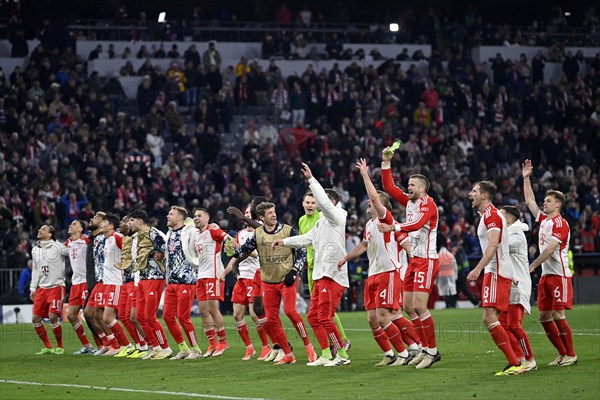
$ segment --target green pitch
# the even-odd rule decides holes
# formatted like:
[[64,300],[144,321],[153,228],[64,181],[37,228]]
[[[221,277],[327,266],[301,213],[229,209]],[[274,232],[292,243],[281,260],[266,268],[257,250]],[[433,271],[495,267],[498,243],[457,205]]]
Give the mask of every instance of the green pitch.
[[[307,367],[304,349],[294,330],[287,326],[287,333],[293,344],[298,361],[296,365],[278,366],[254,360],[241,362],[244,350],[230,317],[226,318],[230,348],[222,357],[187,361],[161,361],[118,359],[110,357],[76,356],[69,355],[80,347],[70,325],[64,322],[65,355],[33,355],[42,345],[30,324],[0,325],[0,399],[172,399],[183,398],[257,399],[299,399],[306,398],[391,399],[400,398],[421,399],[508,398],[531,399],[552,399],[557,398],[600,399],[600,305],[577,307],[567,315],[574,334],[575,347],[580,364],[570,367],[547,367],[547,363],[554,359],[555,352],[537,321],[537,309],[524,321],[538,365],[538,370],[519,376],[495,377],[494,373],[505,367],[505,359],[481,325],[481,310],[450,310],[434,311],[439,348],[444,358],[428,370],[416,370],[411,367],[373,367],[383,357],[372,337],[363,312],[341,313],[340,317],[352,342],[352,365],[337,368]],[[206,349],[206,340],[202,334],[200,319],[195,319],[198,337],[203,337],[202,350]],[[259,342],[254,332],[253,341],[258,348]],[[50,328],[46,325],[51,339],[55,343]]]

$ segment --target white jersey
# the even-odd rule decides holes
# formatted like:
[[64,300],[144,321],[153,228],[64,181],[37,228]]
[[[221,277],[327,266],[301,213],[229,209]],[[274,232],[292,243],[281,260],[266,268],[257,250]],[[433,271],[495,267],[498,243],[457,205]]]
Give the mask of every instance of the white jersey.
[[68,255],[68,250],[65,245],[54,240],[42,241],[32,249],[32,276],[30,286],[30,291],[35,292],[38,287],[46,289],[53,288],[59,286],[65,286],[65,259]]
[[341,206],[341,201],[334,205],[319,182],[313,176],[309,180],[309,187],[320,210],[320,217],[311,230],[301,235],[293,236],[283,239],[284,245],[296,248],[305,247],[312,245],[314,249],[314,264],[312,275],[314,281],[327,277],[344,287],[349,287],[349,282],[347,264],[338,269],[337,262],[346,255],[345,246],[345,231],[347,212]]
[[408,255],[406,251],[402,246],[405,240],[410,240],[409,236],[404,233],[405,232],[395,233],[395,239],[397,243],[399,252],[400,250],[399,261],[400,267],[399,271],[401,280],[403,281],[407,271],[408,267]]
[[87,252],[87,246],[91,242],[87,235],[81,235],[79,239],[74,240],[70,238],[65,242],[65,245],[68,249],[70,264],[73,272],[72,277],[72,285],[86,283],[86,274]]
[[540,222],[539,237],[539,250],[541,254],[547,247],[551,240],[557,241],[559,245],[558,247],[545,262],[542,263],[542,276],[551,275],[556,275],[564,277],[572,277],[571,269],[568,266],[568,248],[570,240],[570,229],[568,223],[560,214],[552,218],[548,218],[541,210],[535,221]]
[[491,202],[481,215],[478,227],[477,232],[483,254],[484,255],[489,244],[488,235],[488,231],[500,231],[499,243],[494,256],[491,260],[485,267],[485,273],[494,273],[508,279],[513,279],[513,268],[509,253],[508,235],[507,224],[504,217]]
[[393,232],[382,233],[377,228],[380,223],[391,225],[394,221],[390,211],[386,209],[386,213],[383,219],[378,218],[370,219],[366,224],[363,236],[363,241],[367,242],[368,246],[367,250],[367,254],[369,262],[368,276],[371,276],[382,273],[396,270],[401,268],[400,257],[398,249],[398,243],[395,239]]
[[[243,261],[239,263],[239,279],[253,279],[254,275],[256,271],[259,267],[259,259],[257,255],[257,257],[249,256]],[[254,230],[252,228],[248,228],[242,230],[238,232],[235,239],[239,246],[242,246],[253,234]]]
[[514,269],[513,280],[510,295],[510,304],[521,304],[527,313],[530,314],[530,300],[532,284],[529,269],[527,241],[524,232],[529,230],[528,224],[517,221],[508,227],[508,239],[510,256]]
[[224,268],[221,257],[221,252],[224,240],[229,236],[221,229],[213,225],[209,225],[204,231],[196,233],[194,242],[199,258],[198,279],[209,278],[217,278],[224,270]]
[[123,285],[123,270],[116,268],[116,264],[121,263],[121,254],[123,235],[115,231],[110,237],[106,238],[105,244],[103,249],[105,258],[103,279],[102,282],[107,285]]

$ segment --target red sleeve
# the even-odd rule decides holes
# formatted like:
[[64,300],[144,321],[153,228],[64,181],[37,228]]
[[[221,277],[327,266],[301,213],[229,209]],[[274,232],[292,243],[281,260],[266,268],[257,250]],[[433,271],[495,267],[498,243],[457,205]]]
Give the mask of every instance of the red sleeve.
[[490,213],[490,215],[486,217],[484,217],[484,224],[487,230],[495,229],[502,230],[502,222],[501,217],[497,214],[499,213]]
[[554,222],[552,232],[552,237],[557,239],[560,243],[562,243],[568,238],[569,234],[569,227],[567,221],[562,218],[555,220],[555,224]]
[[223,242],[227,236],[227,233],[222,230],[222,229],[209,226],[208,229],[210,233],[213,240],[217,242]]
[[433,199],[429,199],[425,204],[421,204],[419,212],[417,215],[415,220],[401,224],[401,231],[412,232],[417,231],[427,224],[435,215],[437,211],[437,207],[432,200]]
[[405,241],[409,239],[409,237],[407,233],[403,231],[399,232],[396,232],[395,235],[395,239],[399,245],[402,245]]
[[546,219],[547,219],[547,215],[545,214],[540,210],[537,216],[536,217],[536,222],[540,223]]
[[235,237],[235,240],[238,245],[240,244],[240,239],[239,241],[240,232],[242,231],[238,231]]
[[118,248],[121,249],[122,249],[122,245],[123,237],[121,234],[117,233],[113,234],[113,236],[115,238],[115,242]]
[[408,196],[399,188],[394,184],[392,176],[391,168],[386,169],[382,169],[382,182],[384,191],[386,192],[393,198],[404,206],[406,206],[408,202]]
[[365,227],[363,231],[363,241],[368,241],[367,229],[367,225],[365,225]]
[[385,224],[390,225],[394,223],[394,221],[393,217],[391,213],[388,209],[386,209],[386,213],[384,217],[385,218],[379,218],[379,220],[380,222]]
[[68,247],[69,244],[71,240],[70,238],[66,240],[64,244],[64,245]]

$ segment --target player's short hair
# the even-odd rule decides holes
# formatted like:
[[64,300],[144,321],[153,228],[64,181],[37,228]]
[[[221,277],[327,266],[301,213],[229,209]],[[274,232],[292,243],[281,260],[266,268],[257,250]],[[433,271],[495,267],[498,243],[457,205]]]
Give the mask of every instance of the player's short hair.
[[98,211],[94,214],[97,215],[102,218],[105,218],[103,217],[107,214],[106,213],[102,211]]
[[186,209],[186,208],[179,206],[173,205],[172,207],[171,205],[171,210],[175,210],[176,211],[182,216],[184,220],[188,217],[188,213]]
[[255,197],[254,197],[250,204],[251,218],[255,220],[258,219],[258,215],[256,210],[257,206],[264,202],[268,201],[266,197],[261,196],[257,196]]
[[275,208],[275,204],[274,204],[270,202],[262,202],[256,207],[256,211],[258,215],[264,217],[267,210],[273,208]]
[[481,192],[487,194],[490,201],[493,200],[494,196],[495,196],[497,189],[496,185],[493,182],[489,181],[481,181],[476,184],[479,185],[480,191]]
[[131,212],[129,215],[130,218],[140,219],[146,224],[147,224],[149,220],[148,215],[144,210],[139,209]]
[[508,214],[509,214],[515,218],[515,220],[519,220],[521,216],[521,212],[518,207],[514,206],[506,205],[501,207],[501,210],[503,210]]
[[325,190],[325,191],[331,201],[337,203],[335,204],[339,203],[340,199],[340,197],[338,193],[334,189],[330,188],[326,189]]
[[413,174],[409,176],[409,179],[416,179],[420,180],[423,185],[424,187],[425,185],[425,189],[426,193],[428,191],[430,186],[430,182],[428,178],[425,176],[421,174]]
[[312,191],[307,191],[303,196],[303,200],[307,197],[309,196],[314,198],[314,195]]
[[382,205],[390,211],[392,211],[391,200],[390,202],[390,197],[386,192],[379,190],[377,192]]
[[193,213],[195,216],[195,213],[199,211],[204,213],[208,215],[209,219],[211,217],[210,213],[207,208],[201,207],[196,207],[198,208],[194,208]]
[[561,202],[561,209],[566,203],[566,197],[561,191],[555,190],[548,190],[545,194],[545,196],[549,196],[553,197],[560,202]]
[[51,240],[56,240],[56,231],[54,227],[55,226],[49,225],[51,224],[46,224],[46,227],[47,225],[51,234]]
[[115,230],[119,227],[120,223],[120,221],[117,215],[113,214],[106,214],[103,218],[103,220],[107,221],[108,223],[112,225]]
[[77,221],[80,225],[83,231],[85,231],[87,229],[87,225],[86,222],[81,219],[75,219],[75,221]]

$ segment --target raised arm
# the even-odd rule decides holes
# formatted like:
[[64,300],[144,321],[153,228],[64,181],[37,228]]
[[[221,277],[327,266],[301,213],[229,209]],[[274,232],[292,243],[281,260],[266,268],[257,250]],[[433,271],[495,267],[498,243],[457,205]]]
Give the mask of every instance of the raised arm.
[[380,218],[384,218],[386,214],[386,209],[382,204],[376,189],[373,184],[369,176],[368,166],[365,159],[361,159],[356,163],[356,167],[360,172],[363,179],[368,196],[379,217]]
[[531,179],[533,168],[531,161],[528,159],[524,161],[522,167],[522,171],[524,183],[524,195],[526,204],[536,220],[538,216],[540,211],[540,210],[535,200],[535,196],[532,188]]
[[393,198],[404,206],[406,206],[408,202],[408,196],[398,187],[394,184],[391,171],[391,160],[393,156],[393,152],[389,153],[389,148],[386,147],[382,152],[382,157],[381,170],[383,189],[386,192]]
[[329,221],[331,225],[336,226],[343,225],[346,221],[346,212],[342,209],[333,203],[319,182],[313,175],[308,165],[302,162],[302,168],[301,170],[308,182],[311,190],[318,206],[323,216]]
[[241,211],[238,208],[234,207],[228,207],[227,212],[230,214],[246,223],[247,225],[252,227],[252,228],[256,229],[262,225],[258,222],[254,220],[243,215]]

